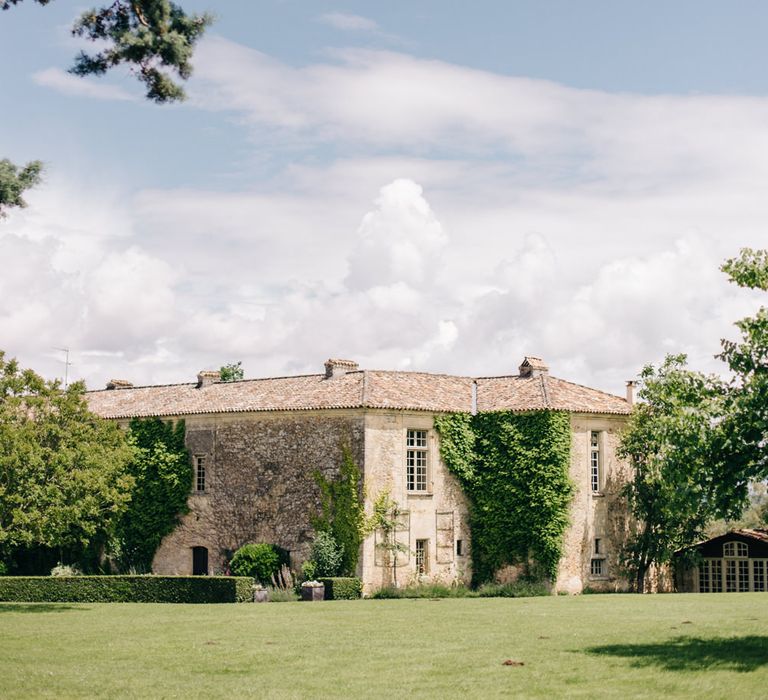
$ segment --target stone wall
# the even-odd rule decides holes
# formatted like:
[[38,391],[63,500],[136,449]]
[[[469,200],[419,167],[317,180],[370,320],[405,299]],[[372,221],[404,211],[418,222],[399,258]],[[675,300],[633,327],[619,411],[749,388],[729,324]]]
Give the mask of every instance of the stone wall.
[[342,445],[349,445],[355,460],[361,465],[363,456],[364,419],[360,411],[309,411],[254,414],[228,414],[186,417],[187,445],[192,456],[204,456],[206,463],[206,489],[201,493],[192,492],[189,501],[190,510],[177,529],[163,540],[153,560],[153,572],[163,574],[189,574],[192,570],[192,547],[201,546],[209,550],[209,574],[222,571],[232,553],[246,542],[266,542],[276,544],[291,552],[292,565],[297,566],[308,554],[313,534],[310,517],[319,511],[319,491],[312,475],[317,469],[329,477],[337,476],[342,459]]
[[[622,577],[619,564],[619,554],[624,542],[629,524],[620,491],[629,478],[629,465],[616,456],[621,431],[626,423],[626,416],[571,414],[572,439],[570,477],[574,485],[574,494],[570,510],[571,524],[564,536],[564,555],[559,566],[556,590],[570,593],[579,593],[586,587],[596,590],[615,591],[628,589],[628,582]],[[592,431],[599,432],[602,474],[599,493],[592,492],[590,477],[590,436]],[[590,564],[593,557],[603,558],[605,573],[600,576],[591,575]],[[600,539],[600,552],[594,552],[596,538]]]
[[[398,556],[396,570],[390,557],[379,545],[381,538],[379,533],[374,533],[364,541],[361,572],[366,595],[382,585],[393,584],[395,575],[400,586],[416,582],[415,556],[416,540],[427,540],[427,574],[420,579],[448,583],[456,581],[470,582],[471,563],[466,499],[458,483],[440,460],[438,435],[434,427],[432,414],[423,412],[387,411],[370,411],[366,414],[364,475],[369,505],[385,490],[405,513],[398,539],[408,550]],[[408,492],[406,486],[406,434],[408,429],[426,430],[428,442],[428,487],[425,493]],[[456,550],[456,540],[462,540],[463,551],[459,556]]]

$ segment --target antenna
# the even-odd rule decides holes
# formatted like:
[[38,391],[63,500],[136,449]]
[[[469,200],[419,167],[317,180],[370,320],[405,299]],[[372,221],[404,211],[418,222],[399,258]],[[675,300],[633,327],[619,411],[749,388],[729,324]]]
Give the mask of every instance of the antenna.
[[69,361],[70,349],[68,348],[61,348],[57,347],[53,349],[66,353],[65,354],[65,365],[64,386],[65,390],[68,386],[68,370],[72,363]]

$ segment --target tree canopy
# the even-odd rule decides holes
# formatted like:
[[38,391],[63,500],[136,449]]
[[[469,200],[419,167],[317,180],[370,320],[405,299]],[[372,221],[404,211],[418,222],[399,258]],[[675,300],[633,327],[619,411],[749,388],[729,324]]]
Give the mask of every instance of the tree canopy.
[[[83,12],[72,28],[72,34],[97,43],[99,49],[94,54],[80,51],[70,72],[78,76],[101,75],[119,65],[126,65],[146,87],[146,98],[159,103],[182,100],[186,97],[183,89],[174,79],[187,80],[192,72],[191,59],[195,45],[214,18],[209,14],[188,14],[178,5],[168,0],[115,0],[110,4]],[[0,5],[4,11],[23,0],[1,0]],[[41,5],[48,5],[51,0],[33,0]]]
[[22,196],[23,192],[40,182],[43,167],[41,161],[33,161],[20,168],[7,159],[0,159],[0,218],[6,217],[8,208],[16,207],[21,208],[26,207],[26,203]]
[[7,361],[0,350],[0,559],[17,547],[84,547],[105,534],[130,501],[133,479],[125,470],[134,453],[118,426],[98,418],[88,410],[83,394],[84,386],[79,381],[64,389],[57,380],[47,381],[29,369],[22,370],[14,359]]
[[222,382],[232,382],[242,380],[244,377],[244,371],[242,367],[242,361],[235,362],[224,365],[220,368],[220,377]]

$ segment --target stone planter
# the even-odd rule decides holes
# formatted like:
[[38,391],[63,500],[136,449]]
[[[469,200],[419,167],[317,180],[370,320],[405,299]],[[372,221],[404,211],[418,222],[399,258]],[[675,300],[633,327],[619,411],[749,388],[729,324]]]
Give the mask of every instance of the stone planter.
[[301,589],[301,597],[302,601],[320,601],[324,600],[325,588],[324,584],[316,581],[302,582]]
[[268,590],[265,588],[257,585],[254,589],[254,602],[259,603],[268,602],[269,598]]

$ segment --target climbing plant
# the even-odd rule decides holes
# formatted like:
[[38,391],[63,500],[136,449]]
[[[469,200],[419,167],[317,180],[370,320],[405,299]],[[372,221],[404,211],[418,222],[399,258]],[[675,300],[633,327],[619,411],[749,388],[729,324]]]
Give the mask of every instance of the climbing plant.
[[525,564],[532,576],[555,578],[563,549],[563,535],[568,523],[568,510],[573,490],[568,474],[570,461],[570,419],[568,413],[553,411],[518,413],[504,411],[473,415],[457,413],[437,417],[435,423],[441,439],[441,456],[448,469],[458,478],[469,498],[474,582],[479,583],[490,580],[498,569],[509,564]]
[[135,457],[127,470],[135,478],[135,485],[130,505],[117,523],[111,549],[121,568],[149,571],[156,551],[163,537],[173,531],[178,522],[179,515],[187,512],[187,502],[192,482],[189,455],[185,445],[185,421],[164,422],[156,418],[131,420],[129,431],[129,439],[135,447]]
[[365,513],[362,491],[362,477],[360,469],[353,459],[350,448],[345,445],[342,449],[342,459],[339,476],[331,481],[319,471],[315,471],[315,480],[320,490],[321,498],[321,513],[314,517],[312,523],[316,531],[329,533],[342,550],[342,558],[340,570],[343,575],[354,575],[359,557],[360,547],[369,530]]

